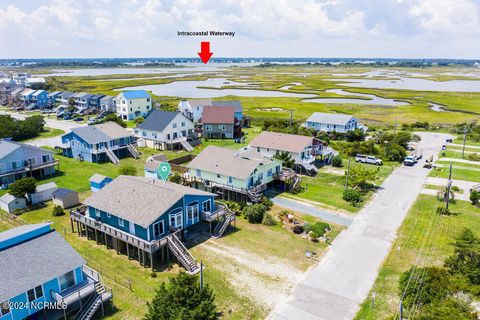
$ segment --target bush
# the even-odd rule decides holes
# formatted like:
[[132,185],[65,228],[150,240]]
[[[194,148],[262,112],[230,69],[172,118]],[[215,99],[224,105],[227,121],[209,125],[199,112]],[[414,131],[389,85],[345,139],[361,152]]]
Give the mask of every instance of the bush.
[[273,216],[269,213],[266,213],[263,219],[263,221],[262,223],[267,226],[273,226],[277,224],[277,222]]
[[236,215],[238,215],[242,213],[242,206],[238,203],[234,201],[226,200],[228,201],[224,201],[224,203],[227,207],[227,208],[233,212],[235,212]]
[[151,272],[150,276],[152,277],[150,278],[157,278],[157,273],[155,272]]
[[182,176],[178,173],[174,173],[171,177],[170,175],[169,181],[177,184],[182,184],[183,180]]
[[261,199],[260,203],[264,205],[269,211],[273,205],[272,199],[271,201],[268,197],[263,196]]
[[245,217],[248,221],[250,223],[261,223],[267,210],[267,208],[262,204],[255,204],[253,205],[247,206],[243,211],[243,213]]
[[343,166],[343,162],[342,158],[338,155],[337,155],[332,158],[332,162],[331,163],[333,167],[338,167],[338,168]]
[[134,121],[136,124],[140,124],[144,122],[145,119],[144,118],[140,116],[141,117],[137,117]]
[[305,227],[305,231],[312,235],[313,238],[317,238],[322,237],[329,229],[330,231],[330,225],[327,223],[318,221],[312,224],[307,224]]
[[354,189],[348,189],[343,192],[343,200],[344,200],[351,203],[351,204],[355,206],[358,203],[362,201],[361,193],[358,191]]
[[364,131],[360,129],[354,129],[356,130],[351,130],[346,133],[345,137],[347,142],[364,141],[366,136],[366,135]]
[[437,207],[437,210],[436,210],[438,214],[443,215],[449,215],[452,213],[449,211],[450,210],[444,207]]
[[385,155],[389,160],[394,161],[402,162],[406,156],[406,149],[400,145],[396,143],[394,143],[387,145],[384,150],[385,154]]
[[52,210],[52,216],[55,216],[56,217],[65,215],[65,213],[63,209],[60,205],[55,205]]
[[461,189],[457,186],[453,186],[452,185],[451,190],[455,192],[459,192],[460,190]]
[[470,193],[470,200],[473,206],[474,205],[479,205],[480,203],[480,192],[479,192],[475,190],[471,190]]
[[134,166],[130,165],[124,165],[119,168],[119,174],[121,175],[136,176],[137,174],[137,170]]
[[289,213],[290,214],[292,213],[288,210],[284,210],[280,211],[278,215],[280,219],[281,217],[282,219],[288,217]]
[[25,193],[26,194],[34,193],[36,190],[36,180],[33,178],[22,178],[12,183],[9,187],[9,193],[14,196],[19,198],[21,197],[25,197]]
[[468,160],[473,161],[480,161],[480,155],[476,153],[472,153],[467,156]]
[[295,225],[292,229],[293,233],[298,234],[302,234],[304,231],[304,227],[300,225]]

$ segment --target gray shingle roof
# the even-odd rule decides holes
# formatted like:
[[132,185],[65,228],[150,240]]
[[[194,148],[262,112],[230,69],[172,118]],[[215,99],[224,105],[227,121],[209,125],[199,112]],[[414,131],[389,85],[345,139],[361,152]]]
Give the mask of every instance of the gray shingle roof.
[[184,121],[190,121],[184,117],[181,113],[177,112],[171,112],[159,110],[153,110],[148,116],[141,124],[137,125],[137,128],[140,129],[161,132],[178,116],[185,118]]
[[313,137],[304,136],[291,134],[280,133],[276,132],[263,131],[249,144],[253,147],[270,148],[268,149],[277,150],[290,152],[297,153],[303,152],[306,147],[313,144]]
[[[16,199],[17,199],[16,197],[8,193],[4,194],[4,195],[0,197],[0,201],[8,204],[9,203],[10,203]],[[0,234],[1,235],[1,232]],[[1,240],[1,237],[0,238]]]
[[103,142],[107,142],[114,139],[118,139],[130,136],[133,136],[130,132],[123,128],[115,122],[107,122],[105,123],[96,125],[73,128],[72,131],[88,143],[93,144]]
[[85,204],[129,221],[146,228],[186,195],[196,195],[215,196],[214,194],[177,184],[144,177],[132,176],[119,176],[106,186],[92,195],[83,202]]
[[258,166],[272,161],[270,158],[262,156],[261,154],[255,151],[242,152],[231,149],[224,148],[213,146],[208,146],[187,165],[188,168],[201,170],[213,173],[217,173],[222,175],[235,177],[241,179],[247,179]]
[[4,140],[0,140],[0,160],[6,156],[17,149],[21,149],[22,155],[22,160],[34,157],[48,154],[52,158],[53,154],[51,151],[26,144],[12,141]]
[[156,172],[157,169],[161,162],[162,161],[153,160],[155,159],[151,159],[146,161],[144,169],[151,172]]
[[65,188],[59,188],[53,192],[52,195],[53,197],[57,199],[61,199],[73,193],[77,193],[78,192]]
[[327,113],[315,112],[306,120],[310,122],[315,122],[332,125],[346,125],[346,124],[353,116],[351,115]]
[[54,182],[50,182],[48,183],[42,184],[37,186],[36,189],[37,194],[39,192],[41,192],[47,190],[53,189],[54,188],[58,188],[56,183]]
[[[85,260],[72,248],[62,236],[55,231],[52,231],[48,233],[0,251],[0,273],[2,277],[2,283],[0,287],[0,301],[4,301],[16,296],[85,264]],[[13,229],[12,233],[24,232],[30,227],[26,226],[19,230]]]

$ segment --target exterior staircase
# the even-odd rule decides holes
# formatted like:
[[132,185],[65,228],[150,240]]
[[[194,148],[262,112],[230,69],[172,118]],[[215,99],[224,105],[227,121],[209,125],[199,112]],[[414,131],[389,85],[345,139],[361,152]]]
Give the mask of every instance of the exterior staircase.
[[193,150],[193,148],[191,144],[186,140],[181,140],[180,142],[183,148],[188,152],[194,151]]
[[100,280],[99,282],[95,283],[95,292],[92,296],[87,302],[84,307],[84,310],[75,316],[75,320],[88,320],[92,319],[98,309],[102,306],[103,302],[110,300],[112,297],[112,293],[109,289],[108,292]]
[[107,156],[113,164],[117,165],[120,164],[120,160],[118,158],[110,149],[106,149],[106,154]]
[[296,192],[298,192],[300,188],[300,184],[302,180],[302,177],[300,176],[295,176],[294,181],[293,185],[292,183],[291,191]]
[[317,173],[318,171],[318,169],[314,164],[303,161],[294,163],[298,166],[300,166],[304,168],[308,173],[308,174],[312,175]]
[[138,159],[140,157],[140,153],[138,151],[133,145],[129,144],[128,143],[127,148],[131,154],[135,159]]
[[266,188],[266,184],[261,185],[250,188],[247,192],[247,194],[251,201],[255,203],[260,201],[263,195],[263,192]]
[[168,247],[173,254],[175,255],[178,260],[183,266],[190,274],[197,274],[200,270],[198,264],[195,259],[181,241],[175,232],[167,237],[167,241]]
[[215,227],[213,234],[213,237],[217,239],[221,237],[225,232],[227,228],[230,224],[235,218],[235,213],[230,211],[225,215],[224,214],[223,219],[220,220]]

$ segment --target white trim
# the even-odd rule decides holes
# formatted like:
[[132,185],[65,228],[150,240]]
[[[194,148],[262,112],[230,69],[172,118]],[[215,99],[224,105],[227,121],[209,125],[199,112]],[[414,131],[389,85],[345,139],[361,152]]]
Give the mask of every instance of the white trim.
[[[169,226],[171,227],[175,227],[181,229],[183,229],[183,209],[178,208],[173,210],[169,213]],[[174,219],[174,224],[172,224],[172,216]],[[180,219],[179,219],[178,218],[180,217]],[[179,221],[179,220],[180,220],[180,224]]]
[[162,231],[163,229],[162,233],[161,233],[156,237],[160,237],[165,234],[165,224],[163,220],[162,220],[158,222],[153,224],[152,227],[153,237],[156,238],[155,233],[155,226],[161,224],[162,224]]
[[119,217],[118,218],[118,225],[122,227],[124,227],[124,219],[123,219]]
[[[211,199],[209,199],[202,202],[202,212],[210,212],[212,209]],[[210,207],[208,211],[205,210],[205,203],[209,203],[209,207]]]

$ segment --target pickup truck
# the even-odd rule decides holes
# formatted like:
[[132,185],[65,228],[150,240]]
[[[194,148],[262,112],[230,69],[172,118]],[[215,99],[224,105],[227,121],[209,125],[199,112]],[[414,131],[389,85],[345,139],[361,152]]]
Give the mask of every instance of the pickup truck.
[[360,154],[357,154],[355,157],[355,161],[357,162],[370,164],[379,165],[379,166],[383,165],[383,161],[373,156],[364,155]]
[[416,164],[417,162],[417,161],[416,157],[412,156],[407,156],[404,160],[404,165],[407,166],[412,166]]

